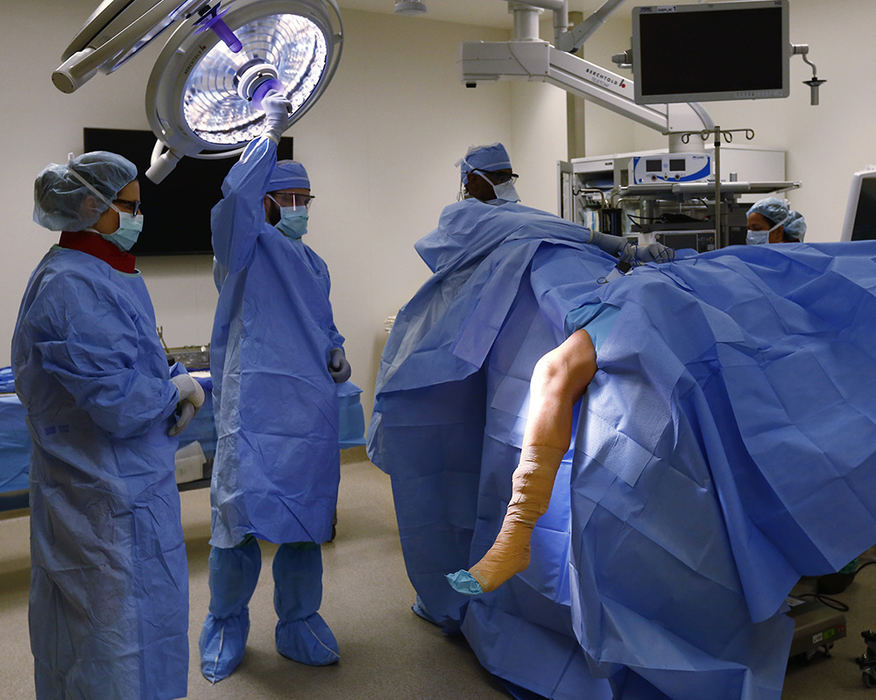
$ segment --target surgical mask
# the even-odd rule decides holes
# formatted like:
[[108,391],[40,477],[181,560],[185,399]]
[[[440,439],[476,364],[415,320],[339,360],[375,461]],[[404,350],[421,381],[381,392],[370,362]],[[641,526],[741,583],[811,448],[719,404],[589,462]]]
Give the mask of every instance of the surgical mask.
[[114,244],[122,251],[129,251],[137,241],[142,230],[143,226],[144,218],[142,214],[133,215],[127,212],[120,211],[116,206],[112,205],[110,206],[116,210],[119,216],[119,226],[117,230],[111,234],[104,234],[91,227],[85,230],[99,235]]
[[509,180],[509,181],[492,186],[497,199],[509,202],[518,202],[520,198],[514,186],[513,181]]
[[520,198],[514,186],[514,177],[495,185],[490,178],[489,174],[480,170],[476,169],[472,171],[478,174],[490,184],[497,200],[508,202],[518,202]]
[[756,245],[767,244],[769,240],[769,231],[759,231],[747,230],[746,239],[746,245]]
[[112,234],[99,234],[103,237],[113,243],[119,248],[124,251],[129,251],[137,241],[143,227],[144,218],[142,214],[133,215],[127,212],[117,210],[119,215],[119,228]]
[[280,207],[280,221],[275,225],[279,230],[290,239],[297,240],[307,233],[308,218],[308,210],[304,207]]
[[746,244],[755,245],[765,244],[769,243],[769,237],[770,233],[778,228],[788,221],[788,217],[782,221],[776,224],[766,231],[759,231],[747,230],[746,239]]

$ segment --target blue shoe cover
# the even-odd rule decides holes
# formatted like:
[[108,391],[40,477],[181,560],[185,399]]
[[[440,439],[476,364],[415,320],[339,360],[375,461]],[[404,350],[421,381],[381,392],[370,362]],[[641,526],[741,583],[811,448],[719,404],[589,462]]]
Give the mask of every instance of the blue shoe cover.
[[215,618],[212,614],[208,614],[199,639],[199,647],[201,659],[201,670],[204,677],[212,683],[219,682],[231,674],[240,664],[244,655],[250,624],[248,610],[244,610],[243,614],[221,619]]
[[440,626],[440,623],[431,616],[427,610],[419,594],[417,594],[415,602],[412,606],[411,609],[417,616],[435,625]]
[[328,626],[317,612],[305,618],[286,622],[277,623],[275,639],[278,652],[284,656],[300,663],[316,666],[330,665],[338,662],[340,657],[337,643],[333,634]]

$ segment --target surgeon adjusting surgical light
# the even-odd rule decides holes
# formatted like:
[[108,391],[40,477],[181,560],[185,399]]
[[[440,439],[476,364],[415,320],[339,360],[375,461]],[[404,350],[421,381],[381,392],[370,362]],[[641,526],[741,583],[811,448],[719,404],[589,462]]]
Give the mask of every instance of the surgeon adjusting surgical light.
[[99,71],[112,73],[165,29],[177,24],[155,64],[146,88],[146,116],[157,140],[146,176],[156,184],[162,181],[182,157],[217,158],[236,155],[264,129],[263,96],[272,89],[283,93],[291,102],[290,124],[300,119],[320,96],[333,76],[341,56],[343,33],[337,0],[226,0],[221,3],[202,0],[107,0],[99,6],[64,53],[65,62],[53,73],[53,83],[64,92],[73,92]]

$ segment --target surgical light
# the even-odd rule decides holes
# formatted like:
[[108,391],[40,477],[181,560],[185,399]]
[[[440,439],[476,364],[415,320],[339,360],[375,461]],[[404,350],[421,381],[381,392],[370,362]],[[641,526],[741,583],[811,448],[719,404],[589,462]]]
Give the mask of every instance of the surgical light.
[[110,74],[173,22],[178,24],[160,53],[146,86],[146,116],[157,140],[146,176],[158,184],[183,156],[214,158],[235,155],[264,129],[263,97],[270,89],[282,92],[291,102],[291,123],[301,118],[319,97],[333,76],[340,59],[343,35],[337,0],[226,0],[222,3],[205,0],[105,0],[88,21],[103,26],[83,29],[65,53],[65,61],[52,78],[62,91],[73,92],[99,70]]

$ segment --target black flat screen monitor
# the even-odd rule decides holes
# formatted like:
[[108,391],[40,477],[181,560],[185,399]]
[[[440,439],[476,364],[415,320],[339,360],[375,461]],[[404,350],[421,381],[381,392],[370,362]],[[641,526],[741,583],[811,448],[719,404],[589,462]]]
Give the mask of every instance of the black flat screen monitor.
[[[85,128],[83,140],[84,151],[105,150],[122,155],[137,166],[145,224],[142,233],[130,252],[138,256],[156,256],[190,254],[212,254],[210,223],[210,209],[221,199],[221,185],[229,169],[237,160],[238,156],[216,159],[183,158],[159,186],[147,179],[144,174],[150,165],[151,155],[156,139],[152,131],[119,129]],[[282,138],[277,158],[292,158],[292,138]]]
[[855,173],[853,176],[840,241],[876,240],[876,168]]
[[787,97],[789,93],[789,73],[790,47],[788,29],[788,0],[741,0],[741,1],[684,5],[664,5],[633,8],[633,62],[635,102],[641,104],[691,102]]

